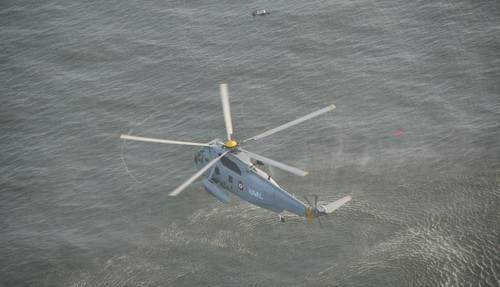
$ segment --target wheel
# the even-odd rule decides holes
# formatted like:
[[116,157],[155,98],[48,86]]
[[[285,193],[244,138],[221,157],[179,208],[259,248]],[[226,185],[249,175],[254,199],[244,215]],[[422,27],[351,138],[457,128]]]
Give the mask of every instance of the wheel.
[[285,222],[285,220],[282,214],[279,214],[280,221],[283,223]]

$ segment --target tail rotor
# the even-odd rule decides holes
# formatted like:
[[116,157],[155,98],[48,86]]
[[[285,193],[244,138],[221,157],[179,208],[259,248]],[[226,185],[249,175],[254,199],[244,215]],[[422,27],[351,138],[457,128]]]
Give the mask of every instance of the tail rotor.
[[331,213],[340,207],[348,202],[352,199],[352,195],[345,196],[345,197],[326,205],[322,205],[318,206],[318,200],[319,196],[314,194],[314,204],[312,204],[310,200],[304,195],[304,197],[308,205],[306,209],[306,217],[314,221],[317,217],[320,228],[322,228],[322,224],[320,218],[322,216],[328,216],[329,213]]
[[320,218],[320,216],[327,215],[324,208],[320,206],[318,206],[318,200],[319,196],[318,195],[314,195],[314,204],[311,204],[311,202],[304,194],[304,198],[309,205],[306,209],[306,217],[312,220],[317,219],[318,219],[318,223],[321,229],[323,227]]

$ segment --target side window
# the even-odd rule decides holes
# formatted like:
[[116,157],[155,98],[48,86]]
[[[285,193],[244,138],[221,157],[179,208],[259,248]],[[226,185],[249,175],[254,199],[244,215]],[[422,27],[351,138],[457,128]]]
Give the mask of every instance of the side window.
[[203,163],[203,158],[201,154],[201,153],[198,152],[195,156],[195,163],[199,163],[197,162]]
[[216,175],[219,175],[219,168],[217,167],[216,166],[214,171]]
[[241,175],[241,171],[237,164],[233,162],[229,159],[224,156],[224,157],[221,158],[221,162],[224,166],[228,168],[234,172],[240,175]]
[[232,175],[231,177],[230,175],[228,179],[230,183],[233,183],[233,180]]

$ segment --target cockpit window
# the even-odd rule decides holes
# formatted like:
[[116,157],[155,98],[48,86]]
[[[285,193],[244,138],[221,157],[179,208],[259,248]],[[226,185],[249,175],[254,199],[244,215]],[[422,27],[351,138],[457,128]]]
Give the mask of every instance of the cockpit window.
[[226,167],[236,173],[240,175],[241,175],[241,171],[239,167],[232,161],[224,156],[224,157],[221,158],[221,163]]

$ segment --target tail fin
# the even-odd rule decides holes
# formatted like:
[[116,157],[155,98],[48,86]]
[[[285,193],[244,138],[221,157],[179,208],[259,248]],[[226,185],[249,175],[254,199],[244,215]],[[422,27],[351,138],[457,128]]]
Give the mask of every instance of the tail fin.
[[350,196],[349,194],[348,196],[333,202],[325,206],[323,206],[325,214],[326,213],[331,213],[342,206],[343,205],[350,201],[352,198],[351,194]]

